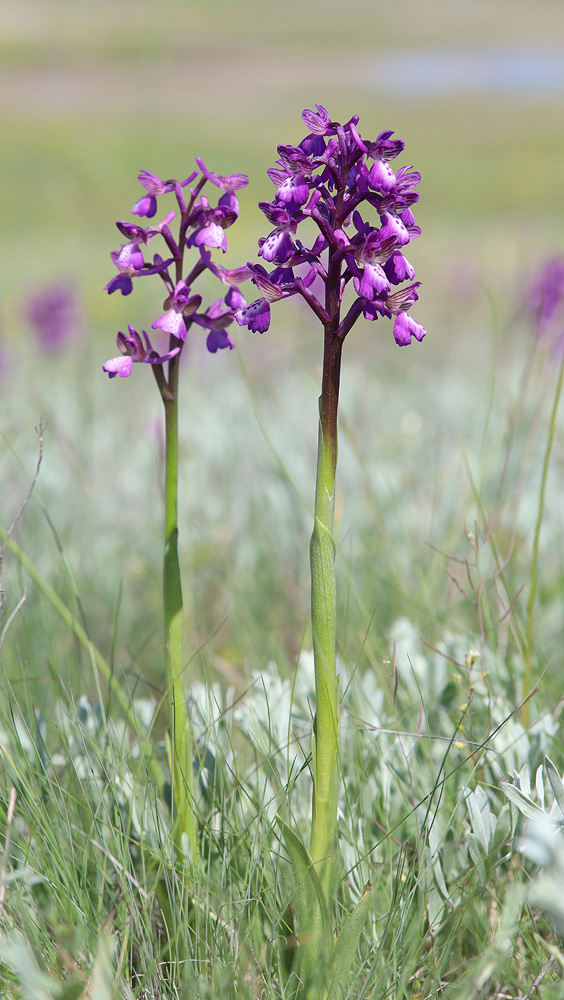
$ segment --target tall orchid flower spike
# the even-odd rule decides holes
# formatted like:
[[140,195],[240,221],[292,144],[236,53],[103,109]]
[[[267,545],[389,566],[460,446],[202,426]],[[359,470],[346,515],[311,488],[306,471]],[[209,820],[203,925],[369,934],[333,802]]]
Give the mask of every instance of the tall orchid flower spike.
[[[132,215],[152,219],[157,215],[160,198],[176,198],[176,209],[163,216],[162,221],[144,227],[136,222],[117,222],[118,231],[128,241],[110,255],[118,273],[104,288],[110,294],[118,290],[124,295],[130,295],[138,278],[153,275],[158,276],[160,292],[165,287],[164,313],[153,320],[151,327],[167,340],[160,349],[154,348],[145,331],[141,335],[130,325],[126,336],[122,331],[116,336],[120,355],[107,361],[102,367],[110,379],[130,377],[134,364],[150,364],[162,399],[165,413],[165,494],[163,582],[165,674],[170,680],[171,768],[175,814],[177,819],[176,840],[179,857],[198,864],[197,828],[194,810],[193,743],[182,677],[184,663],[182,590],[178,554],[178,527],[177,504],[178,476],[179,369],[181,354],[188,337],[195,331],[206,330],[208,351],[213,354],[224,349],[233,349],[234,343],[228,332],[236,313],[247,304],[237,285],[252,274],[248,268],[231,271],[212,261],[211,249],[227,249],[225,230],[237,220],[239,208],[234,192],[248,183],[245,175],[237,174],[226,177],[211,172],[198,160],[198,169],[182,181],[161,179],[150,171],[141,171],[138,178],[146,193],[133,205]],[[228,288],[227,294],[201,311],[202,295],[192,291],[194,283],[207,270]],[[152,262],[145,261],[143,248],[152,240],[162,240],[165,256],[154,252]],[[211,204],[201,192],[208,180],[221,192],[217,204]],[[177,224],[177,235],[172,235],[172,222]]]
[[[260,297],[236,312],[237,323],[261,334],[269,328],[272,305],[295,294],[302,297],[322,325],[324,344],[314,522],[311,544],[311,616],[315,671],[316,709],[313,738],[312,768],[314,785],[309,853],[296,832],[280,820],[286,847],[301,886],[297,894],[299,938],[303,941],[299,971],[307,1000],[340,995],[339,984],[328,980],[334,946],[342,949],[345,940],[351,944],[351,960],[356,944],[347,932],[337,946],[328,920],[333,904],[338,837],[337,812],[339,789],[339,679],[336,672],[337,621],[333,531],[337,453],[337,423],[342,349],[347,335],[361,317],[373,322],[382,317],[393,319],[394,340],[401,348],[424,338],[427,331],[408,314],[418,297],[419,284],[403,251],[420,233],[411,212],[418,199],[419,173],[406,166],[394,171],[392,164],[405,147],[390,131],[382,131],[373,142],[361,138],[356,115],[343,125],[333,120],[321,104],[314,110],[305,110],[301,116],[309,132],[297,145],[279,145],[276,165],[267,171],[276,191],[271,201],[258,203],[273,230],[259,241],[259,255],[270,270],[260,264],[247,264]],[[319,233],[308,243],[313,223]],[[309,859],[309,874],[304,877],[304,859]],[[341,956],[338,963],[348,968],[347,962]]]
[[[301,117],[311,132],[296,146],[280,145],[278,164],[267,172],[277,189],[272,202],[260,202],[259,206],[275,229],[259,241],[259,253],[266,263],[277,265],[273,272],[264,274],[274,283],[284,287],[283,297],[296,293],[302,295],[318,317],[328,314],[331,329],[341,343],[361,314],[371,321],[383,316],[395,319],[410,308],[417,296],[400,301],[392,295],[390,285],[414,278],[413,268],[399,250],[421,234],[414,222],[411,207],[420,197],[415,190],[421,175],[407,166],[394,173],[390,164],[404,149],[403,141],[391,138],[394,132],[384,131],[372,142],[363,141],[357,129],[358,117],[354,117],[344,126],[331,120],[325,108],[319,105],[316,111],[305,110]],[[259,299],[236,315],[237,323],[262,332],[268,329],[270,309]],[[401,319],[394,326],[394,336],[399,347],[412,342],[406,335],[407,329],[419,341],[425,335],[424,328]],[[307,288],[302,271],[315,265],[325,287],[325,303],[320,302]],[[296,239],[299,225],[311,218],[321,234],[309,249]],[[357,296],[345,313],[341,314],[343,299],[351,281]],[[253,281],[260,288],[260,277],[254,272]],[[352,221],[357,232],[348,235]],[[267,303],[276,300],[263,294]]]

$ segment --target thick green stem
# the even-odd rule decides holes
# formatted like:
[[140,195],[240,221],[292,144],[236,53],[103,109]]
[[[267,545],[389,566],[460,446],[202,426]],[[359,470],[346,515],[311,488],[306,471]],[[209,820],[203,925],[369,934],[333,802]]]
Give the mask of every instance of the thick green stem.
[[178,845],[186,853],[185,834],[193,864],[197,863],[197,842],[194,809],[194,787],[192,761],[192,738],[190,721],[188,715],[182,674],[183,664],[183,603],[178,548],[178,388],[179,358],[175,357],[169,363],[168,393],[163,398],[165,413],[165,516],[163,586],[166,663],[170,686],[170,708],[173,799],[176,811]]
[[310,853],[327,900],[329,896],[332,877],[332,863],[336,846],[339,777],[338,758],[339,730],[339,696],[336,669],[336,616],[335,547],[333,531],[337,453],[337,416],[342,342],[328,325],[325,332],[322,392],[319,402],[319,430],[314,527],[310,546],[312,631],[315,670],[316,708],[313,748],[314,793]]

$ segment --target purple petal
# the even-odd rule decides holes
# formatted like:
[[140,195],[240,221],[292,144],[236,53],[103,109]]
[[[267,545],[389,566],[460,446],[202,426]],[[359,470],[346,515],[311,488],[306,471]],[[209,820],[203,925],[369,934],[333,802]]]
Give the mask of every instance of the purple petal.
[[275,261],[280,264],[284,263],[291,257],[294,250],[294,245],[289,233],[280,230],[276,230],[263,240],[259,241],[259,256],[262,256],[265,261],[270,262]]
[[265,201],[261,201],[258,206],[261,211],[265,214],[271,224],[277,227],[283,227],[291,224],[293,220],[289,213],[284,208]]
[[186,339],[186,328],[184,319],[182,313],[176,311],[172,309],[152,323],[152,329],[158,328],[184,342]]
[[168,191],[169,187],[156,175],[150,171],[143,170],[139,173],[138,178],[139,181],[151,195],[159,195]]
[[133,362],[132,358],[128,356],[119,356],[108,361],[102,366],[104,371],[108,374],[110,379],[115,378],[118,374],[123,378],[127,377],[131,374]]
[[157,208],[157,201],[155,195],[151,194],[147,194],[137,201],[132,208],[131,213],[142,217],[152,218],[156,214]]
[[223,329],[219,330],[212,330],[208,335],[206,342],[207,349],[211,353],[215,353],[219,350],[227,348],[233,349],[235,345],[230,335]]
[[325,141],[322,136],[311,133],[302,140],[299,146],[308,157],[321,157],[325,151]]
[[387,294],[390,290],[390,283],[382,267],[377,264],[365,264],[360,280],[357,276],[353,280],[354,287],[358,295],[370,299],[382,293]]
[[384,213],[382,220],[383,225],[380,231],[380,237],[381,241],[393,236],[396,240],[398,246],[403,246],[410,242],[410,237],[403,222],[399,218],[388,213]]
[[309,188],[307,183],[303,174],[297,174],[286,178],[282,184],[278,187],[277,196],[285,203],[293,203],[301,206],[307,202],[309,195]]
[[208,248],[220,248],[225,252],[227,248],[227,241],[224,230],[216,223],[212,223],[200,230],[195,239],[195,243],[199,246],[203,245]]
[[233,192],[242,188],[248,185],[248,176],[244,174],[233,174],[225,177],[208,169],[200,158],[196,156],[196,162],[199,168],[206,178],[225,192]]
[[390,281],[394,284],[398,284],[406,280],[414,281],[415,275],[415,270],[411,264],[399,250],[395,250],[384,266],[384,270]]
[[235,314],[235,318],[239,326],[247,326],[250,331],[263,333],[268,329],[270,322],[270,306],[266,299],[260,298]]
[[240,291],[237,287],[231,287],[225,297],[225,304],[231,309],[235,311],[242,309],[246,306],[246,300]]
[[368,175],[368,183],[373,190],[384,192],[388,192],[394,188],[396,181],[396,177],[392,169],[388,163],[380,159],[376,159]]
[[315,105],[317,113],[307,109],[303,111],[301,116],[307,128],[313,133],[317,135],[326,135],[331,123],[329,115],[326,109],[320,105]]
[[122,274],[118,274],[103,288],[110,294],[119,289],[124,296],[131,294],[133,288],[133,284],[131,278]]
[[420,343],[426,335],[426,331],[422,326],[418,324],[405,311],[400,311],[396,317],[393,331],[396,342],[399,346],[409,346],[413,335]]
[[141,270],[144,264],[144,260],[142,252],[137,243],[130,242],[122,246],[120,250],[115,257],[111,253],[112,258],[116,266],[119,270],[128,274]]

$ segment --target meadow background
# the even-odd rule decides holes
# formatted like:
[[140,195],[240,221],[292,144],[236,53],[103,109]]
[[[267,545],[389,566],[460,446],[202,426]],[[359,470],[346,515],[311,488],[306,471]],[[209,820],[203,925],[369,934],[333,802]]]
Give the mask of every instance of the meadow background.
[[[541,346],[533,355],[533,323],[525,307],[525,286],[544,259],[562,251],[564,132],[564,6],[558,2],[436,0],[260,2],[2,0],[0,43],[0,216],[2,224],[0,295],[0,521],[7,527],[27,490],[37,456],[36,423],[46,419],[43,463],[37,489],[17,533],[17,541],[75,614],[78,595],[89,633],[133,698],[160,697],[165,685],[161,661],[161,405],[147,370],[110,382],[101,372],[120,328],[148,328],[162,305],[150,280],[125,299],[101,291],[114,272],[108,253],[122,242],[113,222],[130,217],[140,168],[165,177],[186,177],[198,154],[212,171],[250,174],[224,264],[244,264],[266,227],[256,203],[272,196],[267,172],[278,144],[302,139],[301,110],[320,102],[340,122],[358,113],[364,138],[391,127],[407,143],[401,161],[422,173],[416,220],[423,232],[409,252],[422,288],[413,316],[429,330],[425,341],[399,352],[386,323],[356,325],[344,352],[337,509],[340,655],[345,666],[371,681],[391,707],[399,675],[406,678],[404,729],[417,728],[421,703],[410,677],[430,699],[449,681],[452,720],[469,691],[457,693],[457,665],[426,653],[425,642],[460,660],[472,648],[498,659],[495,680],[509,715],[519,705],[522,689],[522,643],[540,479],[559,358]],[[264,337],[236,330],[237,351],[208,356],[202,337],[189,345],[182,384],[181,539],[191,677],[242,693],[274,661],[282,679],[291,677],[301,649],[308,649],[309,544],[321,348],[319,332],[294,301],[274,310],[271,327]],[[87,698],[94,705],[103,691],[85,653],[37,587],[32,585],[1,646],[0,702],[4,731],[41,708],[47,748],[58,746],[57,706]],[[558,420],[543,527],[534,636],[533,683],[540,682],[529,715],[561,773],[564,764],[559,728],[563,605],[562,419]],[[25,323],[25,301],[41,287],[62,280],[75,284],[81,300],[80,331],[64,352],[44,354]],[[513,551],[503,587],[498,577],[481,586],[477,608],[444,572],[448,564],[467,591],[465,569],[435,550],[475,560],[470,532],[483,538],[488,517],[497,552]],[[70,915],[39,927],[59,975],[88,974],[102,914],[87,943],[73,950]],[[7,594],[4,623],[24,592],[27,573],[7,554],[2,584]],[[548,952],[540,944],[513,995],[523,997],[555,946],[547,930]],[[479,559],[484,579],[495,570],[495,555],[488,540]],[[525,589],[500,627],[494,627],[524,584]],[[3,796],[14,779],[4,757]],[[37,900],[22,897],[20,907],[42,912]],[[487,738],[487,711],[473,738]],[[167,721],[163,711],[154,730],[161,738]]]

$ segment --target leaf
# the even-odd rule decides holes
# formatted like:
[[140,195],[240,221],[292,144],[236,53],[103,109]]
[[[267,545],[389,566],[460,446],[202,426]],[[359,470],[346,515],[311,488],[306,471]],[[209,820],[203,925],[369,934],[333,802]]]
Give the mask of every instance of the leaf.
[[469,855],[475,867],[475,873],[479,883],[482,887],[486,884],[491,866],[488,859],[488,855],[485,850],[480,838],[473,833],[469,833],[467,838]]
[[360,938],[361,933],[367,918],[372,898],[371,886],[369,882],[364,889],[363,895],[354,908],[348,915],[335,942],[331,965],[330,981],[328,996],[335,997],[340,995],[347,976],[351,969]]
[[529,769],[527,764],[525,762],[519,772],[513,772],[519,780],[519,786],[526,796],[530,796],[531,790]]
[[479,837],[472,833],[469,833],[467,838],[468,842],[468,848],[471,859],[475,866],[477,867],[481,865],[485,862],[487,855],[482,842]]
[[562,780],[556,767],[549,757],[545,756],[544,766],[556,801],[562,815],[564,817],[564,789]]
[[95,961],[88,984],[88,994],[89,1000],[113,1000],[114,996],[113,983],[114,978],[113,967],[114,939],[105,931],[100,938]]
[[536,772],[535,779],[535,785],[537,793],[539,806],[544,810],[545,808],[545,800],[544,777],[544,770],[543,765],[539,765]]
[[450,898],[443,873],[440,856],[440,852],[441,840],[439,831],[436,823],[434,823],[429,830],[429,839],[428,856],[432,871],[439,890],[444,899],[448,900]]
[[501,782],[500,786],[505,794],[517,807],[523,815],[530,819],[535,819],[546,816],[545,812],[537,805],[528,798],[515,786],[506,782]]
[[300,977],[306,985],[307,995],[313,997],[314,993],[309,991],[309,987],[313,984],[320,987],[319,997],[323,995],[323,980],[333,946],[331,928],[327,905],[321,885],[310,856],[301,838],[276,814],[277,819],[292,866],[296,891],[296,906],[298,919],[299,963]]
[[[485,796],[481,804],[477,794],[468,790],[466,793],[466,801],[470,814],[473,832],[481,843],[486,853],[488,849],[491,830],[489,805]],[[488,828],[487,830],[483,812],[486,814]]]
[[276,818],[282,833],[292,866],[296,887],[296,902],[300,924],[305,926],[311,923],[312,914],[318,909],[323,920],[328,923],[329,919],[326,904],[321,886],[308,851],[299,835],[276,814]]
[[85,986],[83,982],[76,981],[63,988],[62,992],[57,995],[57,1000],[77,1000],[83,994]]
[[23,996],[35,1000],[52,1000],[55,983],[51,976],[39,968],[36,958],[30,945],[18,931],[6,936],[0,936],[0,962],[4,963],[16,976]]

